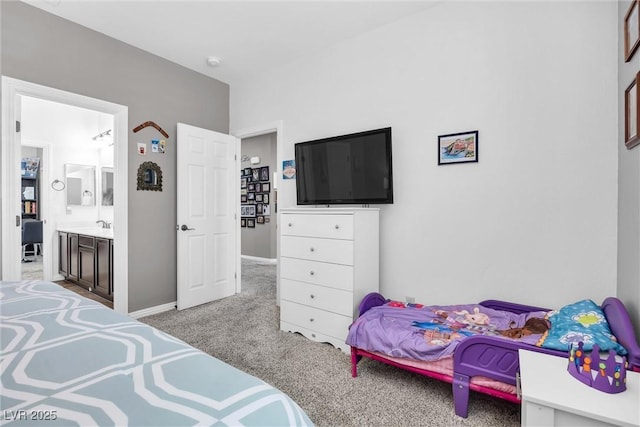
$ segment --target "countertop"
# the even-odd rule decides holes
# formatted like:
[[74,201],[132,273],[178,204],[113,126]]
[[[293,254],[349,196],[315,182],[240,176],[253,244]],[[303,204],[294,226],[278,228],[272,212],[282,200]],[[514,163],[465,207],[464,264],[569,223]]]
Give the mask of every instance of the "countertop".
[[86,227],[64,226],[57,227],[57,231],[71,233],[96,237],[103,238],[113,239],[113,229],[107,229],[100,227]]

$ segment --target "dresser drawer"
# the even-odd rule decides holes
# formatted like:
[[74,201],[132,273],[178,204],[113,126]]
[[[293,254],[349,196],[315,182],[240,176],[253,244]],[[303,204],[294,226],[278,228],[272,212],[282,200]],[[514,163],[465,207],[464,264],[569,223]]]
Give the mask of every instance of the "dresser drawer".
[[347,240],[338,240],[302,237],[286,236],[282,236],[281,241],[281,257],[287,257],[317,261],[328,262],[346,265],[353,265],[354,256],[353,251],[353,241]]
[[353,317],[353,293],[347,291],[325,287],[307,283],[285,279],[281,279],[280,295],[282,299],[306,305],[312,307],[351,317]]
[[315,237],[352,240],[354,235],[353,216],[347,215],[294,214],[283,214],[281,218],[281,235]]
[[354,275],[353,266],[298,259],[296,258],[280,257],[280,277],[315,284],[349,291],[353,291]]
[[295,325],[338,338],[345,339],[347,335],[349,326],[353,321],[352,316],[345,316],[325,311],[285,300],[281,300],[280,312],[281,314],[281,321]]

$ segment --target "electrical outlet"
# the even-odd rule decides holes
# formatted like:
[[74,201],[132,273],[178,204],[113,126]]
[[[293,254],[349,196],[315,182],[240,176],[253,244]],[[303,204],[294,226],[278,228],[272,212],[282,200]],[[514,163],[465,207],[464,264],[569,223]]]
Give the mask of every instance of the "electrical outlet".
[[407,296],[406,295],[405,300],[408,303],[415,303],[415,297]]

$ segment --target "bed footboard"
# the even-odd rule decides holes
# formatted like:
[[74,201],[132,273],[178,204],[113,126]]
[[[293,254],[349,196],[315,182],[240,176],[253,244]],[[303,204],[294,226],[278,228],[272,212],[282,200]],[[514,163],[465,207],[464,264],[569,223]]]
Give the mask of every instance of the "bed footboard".
[[[467,417],[469,396],[470,380],[472,376],[484,376],[507,384],[516,385],[516,375],[519,370],[519,361],[518,350],[525,347],[529,350],[550,354],[566,358],[566,353],[537,347],[516,342],[497,337],[477,335],[466,338],[459,343],[454,354],[454,369],[453,392],[457,416]],[[514,402],[519,402],[519,397],[496,392],[495,396]]]

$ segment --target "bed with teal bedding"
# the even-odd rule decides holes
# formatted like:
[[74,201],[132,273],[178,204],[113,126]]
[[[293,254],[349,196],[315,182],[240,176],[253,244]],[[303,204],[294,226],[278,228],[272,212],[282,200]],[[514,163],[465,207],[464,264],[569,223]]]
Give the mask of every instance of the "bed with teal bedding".
[[0,425],[162,426],[213,425],[295,426],[313,425],[304,411],[288,396],[257,378],[241,371],[171,336],[49,282],[37,281],[0,282]]

